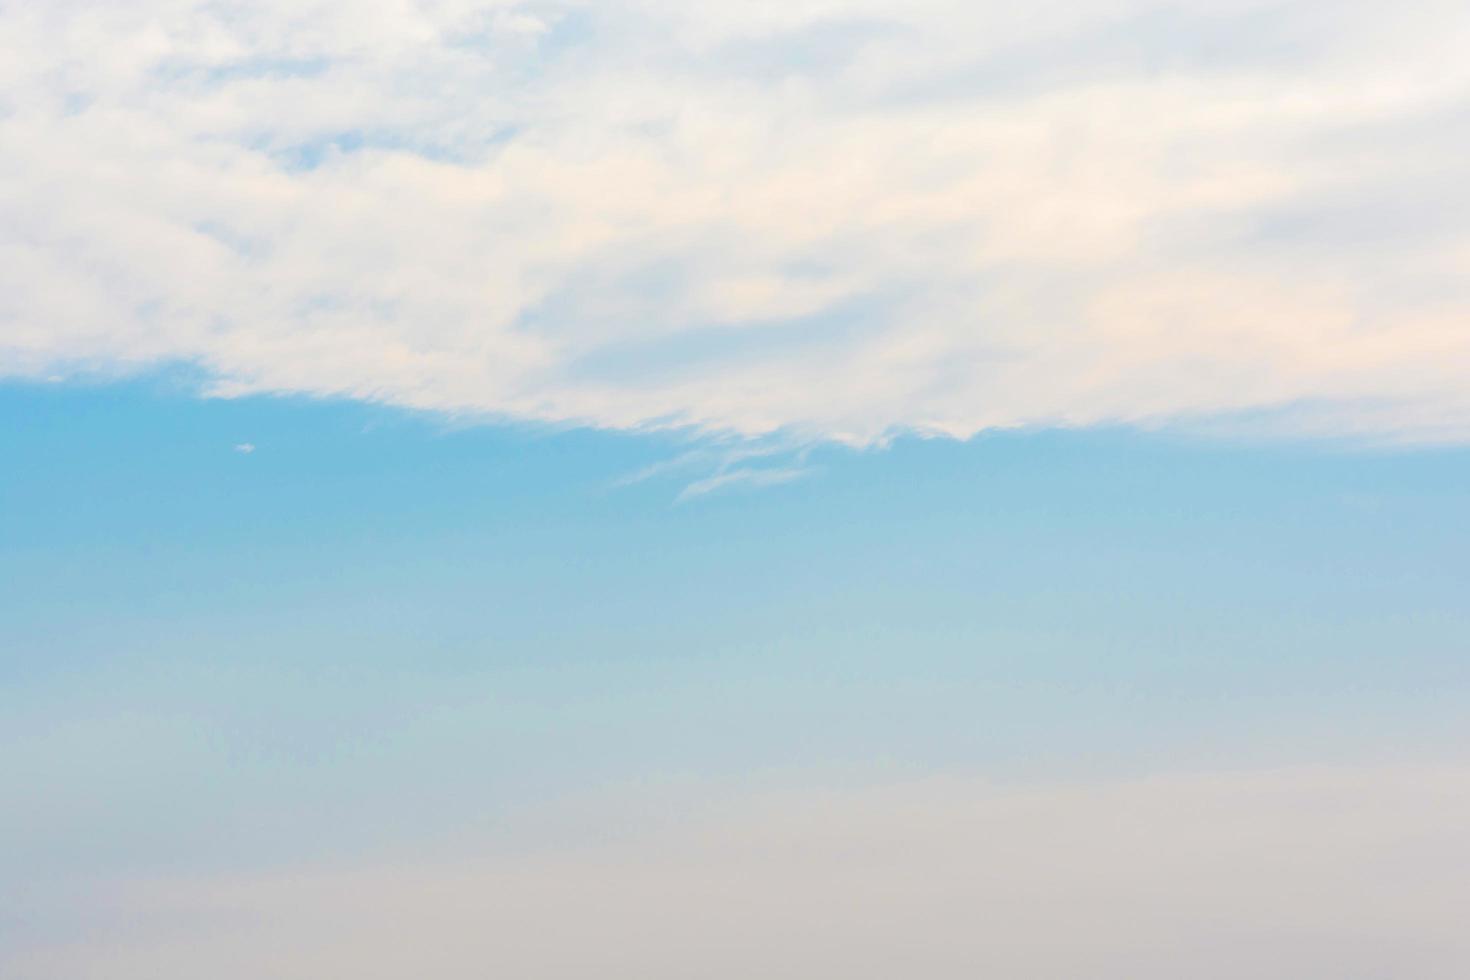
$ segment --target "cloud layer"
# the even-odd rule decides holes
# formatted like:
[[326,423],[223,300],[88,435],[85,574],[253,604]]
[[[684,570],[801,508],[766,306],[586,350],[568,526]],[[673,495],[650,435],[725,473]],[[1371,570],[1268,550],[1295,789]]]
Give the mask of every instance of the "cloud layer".
[[1402,976],[1425,980],[1460,980],[1470,968],[1470,940],[1464,928],[1470,855],[1470,775],[1462,768],[1389,768],[1160,777],[1134,781],[1001,790],[963,778],[882,788],[737,799],[718,809],[666,800],[655,816],[599,815],[596,831],[570,845],[505,850],[455,859],[88,884],[73,894],[31,895],[3,966],[13,980],[168,980],[206,976],[224,980],[510,976],[534,980],[570,978],[876,980],[907,976],[946,980],[993,976],[1031,980],[1143,980]]
[[1463,168],[1470,151],[1470,13],[1462,2],[1052,0],[1022,7],[946,0],[790,0],[728,4],[632,0],[577,2],[144,0],[137,3],[0,0],[0,374],[42,377],[192,364],[215,394],[297,391],[494,417],[626,427],[668,425],[864,442],[904,429],[964,436],[988,427],[1266,418],[1268,428],[1409,440],[1470,439],[1470,199]]

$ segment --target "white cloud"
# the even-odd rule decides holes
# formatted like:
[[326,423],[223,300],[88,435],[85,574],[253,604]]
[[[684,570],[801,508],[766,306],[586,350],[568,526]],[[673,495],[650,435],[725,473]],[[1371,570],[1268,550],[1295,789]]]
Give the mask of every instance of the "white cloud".
[[775,486],[801,479],[815,471],[806,464],[812,447],[777,438],[753,439],[734,441],[709,440],[699,447],[638,469],[613,481],[610,488],[620,489],[663,477],[675,477],[686,481],[675,502],[683,502],[711,493],[736,487],[755,488]]
[[1275,430],[1459,441],[1470,435],[1470,198],[1462,175],[1470,141],[1470,11],[1460,2],[1054,0],[1025,8],[949,0],[812,0],[719,4],[651,0],[315,2],[0,0],[0,374],[126,372],[181,360],[203,368],[216,395],[271,391],[347,396],[444,411],[622,427],[681,424],[728,432],[869,441],[899,429],[966,435],[989,426],[1215,421],[1246,412]]
[[747,467],[725,470],[689,483],[678,495],[677,501],[682,502],[718,491],[740,486],[755,488],[777,486],[798,480],[810,474],[810,468],[798,466],[788,467]]
[[254,444],[246,442],[237,444],[233,447],[235,452],[247,455],[254,453],[257,447]]
[[584,977],[841,980],[1028,978],[1052,980],[1296,980],[1303,977],[1412,977],[1416,980],[1461,980],[1470,968],[1464,911],[1470,899],[1470,774],[1462,768],[1392,768],[1251,772],[1005,789],[957,778],[867,789],[714,799],[704,786],[687,801],[639,799],[580,816],[598,831],[556,844],[461,843],[453,858],[85,884],[72,893],[34,891],[0,955],[6,976],[15,980],[352,977],[360,980],[505,976],[536,980]]

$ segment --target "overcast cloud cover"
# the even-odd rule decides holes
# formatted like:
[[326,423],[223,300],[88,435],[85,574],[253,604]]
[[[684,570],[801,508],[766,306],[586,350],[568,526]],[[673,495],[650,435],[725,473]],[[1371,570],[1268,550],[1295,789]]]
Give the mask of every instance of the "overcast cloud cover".
[[186,363],[211,393],[284,392],[345,396],[472,415],[624,427],[690,425],[713,431],[866,442],[903,430],[969,435],[990,426],[1251,420],[1269,430],[1408,441],[1470,438],[1470,206],[1470,8],[1461,1],[1043,0],[1025,5],[934,0],[756,0],[741,3],[236,0],[0,0],[0,374],[39,378],[120,373]]

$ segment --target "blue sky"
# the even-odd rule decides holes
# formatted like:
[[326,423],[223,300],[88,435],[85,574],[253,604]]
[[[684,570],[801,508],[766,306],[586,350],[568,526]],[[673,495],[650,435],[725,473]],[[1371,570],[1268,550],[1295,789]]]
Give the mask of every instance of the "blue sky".
[[158,955],[170,948],[154,927],[75,898],[106,883],[257,875],[504,850],[584,849],[625,836],[660,835],[706,818],[680,810],[790,794],[864,792],[946,778],[1016,793],[1057,786],[1129,787],[1140,780],[1304,771],[1397,771],[1464,764],[1470,458],[1463,449],[1404,451],[1184,438],[1166,431],[1007,432],[968,441],[901,439],[885,449],[816,448],[799,481],[679,498],[689,476],[673,468],[632,484],[627,477],[709,447],[682,437],[460,424],[388,408],[295,399],[200,400],[172,377],[102,385],[8,384],[0,395],[0,452],[6,460],[0,561],[5,868],[18,929],[6,947],[24,972],[32,949],[75,952],[121,931]]
[[0,975],[7,980],[401,980],[405,978],[891,980],[1461,979],[1470,973],[1470,697],[1470,183],[1470,9],[1460,0],[1051,0],[1031,6],[955,0],[385,0],[0,0]]

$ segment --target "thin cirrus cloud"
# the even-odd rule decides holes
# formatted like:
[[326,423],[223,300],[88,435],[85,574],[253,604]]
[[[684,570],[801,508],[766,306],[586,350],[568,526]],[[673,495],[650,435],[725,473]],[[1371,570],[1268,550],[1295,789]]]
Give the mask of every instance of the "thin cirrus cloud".
[[901,430],[966,436],[990,427],[1176,423],[1205,426],[1241,418],[1265,429],[1415,442],[1470,438],[1470,203],[1462,165],[1470,146],[1470,9],[1460,2],[1058,0],[1025,6],[934,0],[797,0],[736,4],[622,0],[595,3],[262,1],[0,2],[0,374],[36,378],[192,364],[216,396],[273,391],[347,397],[467,415],[618,427],[689,426],[712,432],[869,442]]

